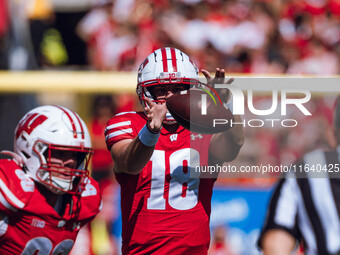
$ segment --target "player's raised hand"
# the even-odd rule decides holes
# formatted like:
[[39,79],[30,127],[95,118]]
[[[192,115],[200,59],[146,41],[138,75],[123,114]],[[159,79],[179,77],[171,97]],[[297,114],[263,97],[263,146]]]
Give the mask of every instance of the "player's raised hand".
[[147,117],[149,121],[148,124],[152,132],[159,132],[162,127],[163,119],[164,121],[167,112],[167,108],[165,102],[161,102],[157,104],[155,103],[150,99],[146,97],[144,100],[145,100],[149,107],[145,107],[144,109]]
[[[227,80],[225,80],[225,69],[216,68],[215,77],[212,77],[212,76],[209,71],[205,70],[206,69],[201,69],[201,71],[207,80],[207,82],[208,84],[213,86],[216,84],[231,84],[234,80],[234,78],[230,78]],[[223,102],[227,102],[229,98],[230,91],[226,89],[217,89],[218,92]]]
[[205,70],[206,69],[201,69],[201,71],[207,80],[207,83],[212,85],[217,84],[231,84],[234,80],[234,78],[231,78],[226,81],[225,80],[225,69],[216,68],[215,77],[212,77],[212,76],[209,71]]

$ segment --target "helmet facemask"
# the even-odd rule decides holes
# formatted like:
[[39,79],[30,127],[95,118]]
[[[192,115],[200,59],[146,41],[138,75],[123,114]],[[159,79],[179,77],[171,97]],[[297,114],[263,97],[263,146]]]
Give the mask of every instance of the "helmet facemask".
[[[161,103],[165,102],[165,98],[164,100],[160,99],[160,101],[156,95],[155,96],[154,90],[161,87],[167,88],[167,90],[171,90],[172,89],[168,87],[170,86],[174,86],[174,88],[178,88],[182,87],[184,88],[177,91],[170,91],[174,94],[178,94],[182,91],[184,91],[189,90],[191,86],[190,84],[174,83],[162,83],[164,84],[155,85],[151,85],[142,87],[141,103],[143,107],[149,107],[145,100],[146,96],[148,98],[155,103]],[[165,124],[172,124],[176,123],[176,121],[173,117],[169,111],[167,111],[167,113],[163,122]]]
[[[37,180],[54,193],[59,194],[69,193],[72,194],[80,194],[85,189],[86,179],[89,175],[88,165],[93,150],[79,147],[69,147],[47,144],[41,141],[37,141],[33,149],[40,157],[41,164],[36,173]],[[64,155],[68,158],[71,154],[75,162],[75,167],[71,167],[63,166],[64,162],[61,156],[59,160],[57,155]],[[36,148],[38,147],[43,148],[43,153],[39,152]]]

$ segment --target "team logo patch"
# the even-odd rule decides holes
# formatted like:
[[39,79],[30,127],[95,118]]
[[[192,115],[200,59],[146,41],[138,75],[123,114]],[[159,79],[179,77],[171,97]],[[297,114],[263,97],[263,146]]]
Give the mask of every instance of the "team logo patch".
[[178,134],[174,134],[170,135],[170,141],[172,142],[177,141]]
[[20,122],[15,134],[17,139],[23,132],[25,132],[30,135],[35,128],[42,123],[47,120],[47,117],[43,115],[39,115],[38,113],[33,113],[35,114],[27,114],[27,115],[24,120],[20,121]]

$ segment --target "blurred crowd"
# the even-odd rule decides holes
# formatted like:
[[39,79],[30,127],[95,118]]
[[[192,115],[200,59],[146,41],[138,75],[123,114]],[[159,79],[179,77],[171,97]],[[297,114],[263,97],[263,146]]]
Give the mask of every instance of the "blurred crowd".
[[179,48],[190,55],[195,63],[211,71],[217,66],[226,66],[229,72],[244,73],[280,73],[330,75],[339,73],[340,5],[340,0],[278,0],[274,1],[258,0],[235,0],[231,1],[209,0],[204,1],[194,0],[169,1],[161,0],[138,1],[130,0],[117,0],[113,2],[108,0],[103,0],[82,19],[78,27],[78,33],[87,43],[89,60],[93,68],[101,70],[121,70],[128,71],[135,70],[145,57],[147,53],[163,46],[171,46]]
[[[333,75],[339,73],[340,7],[340,0],[232,0],[228,1],[216,0],[141,0],[75,0],[71,1],[57,0],[35,0],[23,1],[12,1],[7,15],[0,15],[0,38],[5,32],[10,20],[21,31],[24,23],[9,17],[16,14],[27,18],[30,33],[26,36],[31,39],[32,50],[40,67],[76,65],[98,70],[135,71],[148,54],[159,47],[168,46],[176,47],[187,53],[198,66],[212,71],[217,66],[226,66],[229,72],[238,73],[275,73]],[[17,34],[12,33],[11,38],[18,43],[26,33]],[[0,7],[6,5],[7,0],[0,0]],[[0,8],[3,13],[5,8]]]

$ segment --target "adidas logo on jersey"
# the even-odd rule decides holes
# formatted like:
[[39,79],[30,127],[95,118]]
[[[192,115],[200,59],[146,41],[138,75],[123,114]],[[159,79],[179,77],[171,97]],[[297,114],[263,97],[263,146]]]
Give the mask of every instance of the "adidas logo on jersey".
[[176,141],[177,141],[178,134],[173,134],[169,136],[171,137],[170,138],[171,142]]
[[40,228],[44,228],[45,226],[45,221],[40,220],[36,219],[33,219],[31,225],[32,226]]

